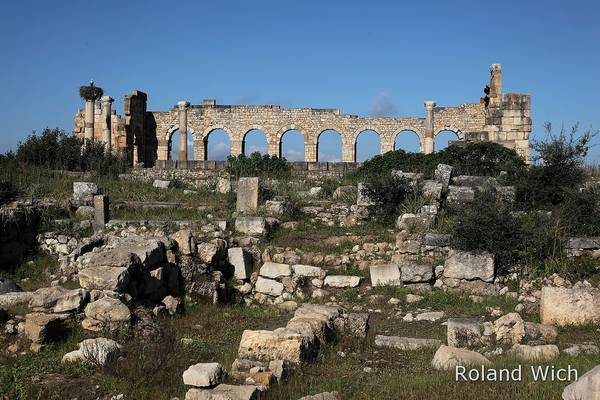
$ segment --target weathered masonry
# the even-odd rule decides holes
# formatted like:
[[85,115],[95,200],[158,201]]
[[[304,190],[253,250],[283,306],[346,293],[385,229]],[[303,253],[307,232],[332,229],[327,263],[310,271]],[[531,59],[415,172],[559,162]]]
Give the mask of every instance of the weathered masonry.
[[[325,130],[336,130],[342,138],[342,162],[356,162],[356,141],[359,134],[367,130],[375,131],[381,137],[381,154],[393,150],[396,136],[403,131],[412,131],[419,137],[421,152],[426,153],[434,152],[434,138],[440,131],[453,131],[461,141],[492,141],[514,149],[528,159],[530,151],[529,136],[531,129],[531,111],[530,94],[502,93],[502,72],[500,64],[492,64],[491,69],[491,79],[485,90],[486,96],[477,103],[465,104],[455,107],[437,107],[434,101],[424,101],[425,117],[396,118],[368,117],[341,114],[338,109],[286,108],[275,105],[219,105],[213,100],[204,100],[200,105],[191,105],[186,101],[181,101],[169,111],[146,111],[147,95],[137,90],[124,97],[124,116],[119,116],[111,107],[112,99],[108,96],[78,112],[75,121],[75,131],[78,136],[106,143],[108,147],[125,152],[130,156],[134,165],[154,166],[159,161],[170,159],[172,146],[178,146],[180,160],[206,160],[208,139],[211,132],[221,129],[228,133],[231,142],[231,155],[243,154],[246,134],[254,128],[263,131],[267,138],[269,154],[281,156],[281,137],[289,130],[298,130],[304,135],[304,161],[317,162],[319,137]],[[193,155],[187,153],[187,135],[193,135]],[[179,144],[172,143],[172,134],[178,130],[180,134]]]

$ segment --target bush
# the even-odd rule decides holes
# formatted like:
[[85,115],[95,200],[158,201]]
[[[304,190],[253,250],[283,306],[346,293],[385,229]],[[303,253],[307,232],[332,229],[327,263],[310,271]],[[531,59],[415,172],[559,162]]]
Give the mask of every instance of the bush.
[[33,133],[23,142],[19,142],[17,150],[14,156],[5,154],[1,160],[6,168],[10,167],[14,168],[30,166],[35,166],[47,169],[74,171],[93,171],[101,175],[115,176],[127,169],[128,163],[125,156],[105,152],[104,144],[91,142],[83,146],[83,140],[73,135],[68,134],[63,130],[57,128],[53,129],[46,128],[40,135]]
[[385,174],[371,175],[364,183],[362,194],[371,199],[374,204],[370,207],[372,215],[380,222],[387,224],[393,223],[401,211],[403,205],[407,200],[412,199],[418,196],[418,190],[408,179],[396,176],[390,173]]
[[560,210],[554,211],[560,214],[566,225],[570,236],[596,236],[600,235],[600,187],[596,186],[591,186],[581,190],[577,190],[567,193]]
[[545,124],[547,135],[543,141],[534,141],[532,147],[537,153],[534,159],[538,164],[534,165],[516,181],[517,191],[517,198],[521,206],[525,209],[532,209],[555,206],[564,202],[572,193],[580,188],[586,180],[586,175],[584,167],[584,163],[592,138],[596,136],[598,132],[585,131],[580,137],[576,137],[578,126],[574,126],[568,135],[563,128],[558,135],[553,135],[551,124]]
[[275,178],[280,178],[289,176],[291,172],[291,167],[285,158],[280,158],[275,155],[262,155],[258,152],[254,152],[248,157],[243,154],[238,155],[237,157],[233,156],[228,157],[227,171],[236,178],[243,177],[255,176]]
[[453,248],[469,251],[486,251],[494,254],[497,268],[500,272],[506,272],[510,266],[514,265],[516,261],[519,261],[522,245],[526,239],[517,218],[511,212],[511,207],[505,202],[500,201],[494,192],[486,191],[478,194],[471,205],[458,210],[453,225]]
[[350,176],[356,181],[370,175],[387,173],[392,170],[401,170],[407,172],[421,172],[428,178],[432,177],[436,166],[441,163],[450,165],[454,167],[454,175],[469,175],[498,176],[501,171],[505,171],[511,176],[522,175],[525,169],[525,160],[513,150],[496,143],[488,142],[469,142],[452,145],[442,151],[430,154],[414,153],[407,153],[402,150],[397,150],[376,156],[367,161]]

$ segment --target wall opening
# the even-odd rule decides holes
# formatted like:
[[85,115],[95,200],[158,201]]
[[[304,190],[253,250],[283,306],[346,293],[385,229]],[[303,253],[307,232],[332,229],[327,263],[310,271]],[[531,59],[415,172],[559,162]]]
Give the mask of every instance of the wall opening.
[[360,132],[356,139],[354,146],[355,146],[354,157],[354,162],[362,162],[367,160],[377,155],[381,154],[381,139],[378,133],[372,130],[365,130]]
[[215,129],[209,133],[205,139],[204,145],[205,157],[206,160],[221,161],[227,160],[228,157],[231,153],[231,141],[227,132],[221,129]]
[[[179,147],[180,133],[177,128],[171,135],[169,142],[169,151],[168,155],[170,160],[180,160],[179,153]],[[193,140],[192,136],[188,131],[187,140],[188,159],[193,159]]]
[[434,151],[440,151],[448,147],[450,142],[460,140],[456,132],[448,130],[443,130],[438,132],[434,139]]
[[419,137],[414,131],[410,130],[404,130],[397,133],[395,138],[394,145],[394,150],[403,150],[409,153],[417,153],[421,152],[421,145]]
[[280,142],[280,148],[279,155],[289,161],[304,161],[304,136],[301,131],[295,130],[287,130],[282,136]]
[[317,140],[317,162],[341,162],[342,158],[342,139],[340,134],[334,130],[329,129],[320,133]]
[[268,153],[268,147],[266,135],[263,131],[256,129],[252,129],[245,134],[243,140],[242,149],[242,153],[247,156],[249,156],[253,153],[257,152],[263,155]]

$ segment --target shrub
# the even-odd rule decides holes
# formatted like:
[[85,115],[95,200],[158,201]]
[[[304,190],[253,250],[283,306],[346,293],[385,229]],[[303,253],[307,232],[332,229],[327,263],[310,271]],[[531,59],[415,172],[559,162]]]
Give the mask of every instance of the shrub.
[[407,153],[402,150],[397,150],[376,156],[362,164],[363,165],[350,175],[355,181],[374,174],[386,173],[392,170],[400,170],[408,172],[422,172],[427,179],[432,176],[437,165],[441,163],[452,165],[455,170],[454,175],[472,175],[495,176],[499,175],[501,171],[506,171],[511,176],[522,175],[526,165],[524,159],[513,150],[496,143],[488,142],[469,142],[452,145],[442,151],[430,154],[414,153]]
[[478,194],[471,205],[458,210],[453,223],[453,247],[469,251],[487,251],[494,254],[498,271],[505,272],[518,261],[522,245],[525,239],[519,222],[511,212],[511,207],[505,202],[500,201],[492,191],[485,191]]
[[517,180],[517,199],[523,208],[532,209],[559,205],[565,201],[573,191],[578,190],[582,185],[586,178],[584,163],[592,138],[596,136],[598,132],[587,131],[577,138],[578,125],[574,126],[568,135],[563,128],[558,135],[553,134],[551,126],[548,122],[545,126],[547,137],[541,141],[534,141],[532,147],[538,154],[533,158],[538,164],[532,165],[530,169]]
[[24,142],[20,142],[14,157],[4,156],[2,162],[9,163],[16,163],[13,168],[20,166],[34,166],[51,169],[74,171],[93,171],[101,175],[115,176],[127,169],[128,163],[125,156],[105,152],[104,144],[91,142],[83,146],[83,140],[73,135],[68,134],[63,130],[57,128],[53,129],[46,128],[39,136],[34,131]]
[[275,155],[262,155],[258,152],[254,152],[248,157],[243,154],[236,156],[229,156],[228,159],[227,169],[229,173],[237,178],[242,177],[255,176],[277,178],[286,177],[290,175],[291,171],[291,167],[285,158],[280,158]]
[[509,176],[522,175],[526,166],[525,161],[515,150],[507,148],[497,143],[489,142],[474,142],[470,143],[461,143],[450,146],[438,153],[438,163],[448,164],[454,166],[454,175],[465,175],[498,176],[502,170],[507,172]]
[[568,232],[570,236],[596,236],[600,235],[600,187],[596,186],[592,186],[579,190],[574,190],[566,194],[564,202],[560,208],[554,212],[560,213],[565,222]]
[[378,221],[387,224],[393,223],[395,219],[398,215],[404,202],[418,196],[418,190],[408,179],[388,173],[386,174],[371,175],[364,183],[362,194],[371,199],[374,204],[370,207],[372,214]]

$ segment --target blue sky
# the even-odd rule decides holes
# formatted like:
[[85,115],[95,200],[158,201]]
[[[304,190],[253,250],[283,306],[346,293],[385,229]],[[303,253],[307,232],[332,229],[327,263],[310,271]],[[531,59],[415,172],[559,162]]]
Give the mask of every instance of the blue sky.
[[[149,94],[149,110],[166,110],[182,99],[198,104],[203,98],[215,98],[221,104],[279,104],[285,107],[339,108],[345,113],[364,115],[423,116],[423,100],[435,99],[440,107],[478,101],[489,78],[489,64],[502,63],[505,91],[532,93],[533,137],[543,138],[543,122],[552,122],[557,128],[579,122],[582,128],[600,128],[600,117],[596,98],[600,90],[600,2],[596,1],[387,1],[176,1],[103,1],[97,2],[67,1],[6,1],[0,7],[0,152],[12,148],[32,131],[57,126],[71,131],[76,108],[82,107],[77,88],[92,78],[116,100],[114,106],[121,115],[123,95],[136,88]],[[323,138],[320,153],[333,160],[339,152],[335,134]],[[378,145],[374,136],[359,141],[359,159],[375,154]],[[284,143],[284,154],[302,154],[301,139],[291,133]],[[222,152],[227,138],[216,133],[209,143],[209,153]],[[261,136],[252,134],[246,148],[261,149]],[[600,148],[595,147],[590,154],[590,161],[600,161]],[[410,148],[415,140],[398,143]]]

